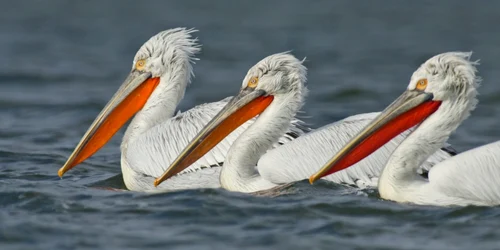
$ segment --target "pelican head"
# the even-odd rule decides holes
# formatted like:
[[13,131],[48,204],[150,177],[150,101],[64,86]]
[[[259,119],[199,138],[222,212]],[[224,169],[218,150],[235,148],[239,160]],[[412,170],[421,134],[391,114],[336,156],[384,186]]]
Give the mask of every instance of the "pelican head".
[[[271,103],[279,101],[282,110],[286,113],[282,117],[292,117],[300,108],[307,92],[305,85],[306,79],[306,69],[302,64],[302,62],[289,53],[285,52],[272,55],[265,58],[259,62],[249,70],[243,81],[239,94],[230,100],[226,106],[206,125],[190,143],[164,173],[163,175],[155,180],[155,186],[188,167],[208,152],[233,131],[241,125],[252,118],[264,112],[269,107]],[[285,123],[289,124],[288,120],[275,117],[274,122],[277,124]],[[267,126],[274,126],[270,124]]]
[[148,74],[153,78],[165,76],[166,73],[175,72],[175,73],[184,72],[188,73],[185,75],[189,81],[192,74],[192,67],[191,63],[194,58],[194,55],[200,51],[200,47],[197,43],[197,39],[190,36],[193,33],[197,31],[193,29],[177,28],[163,31],[150,38],[147,42],[143,44],[135,55],[132,65],[132,72],[133,70],[144,72]]
[[[200,50],[196,39],[191,38],[191,33],[196,31],[192,29],[177,28],[161,32],[151,38],[139,49],[134,58],[131,71],[128,76],[118,90],[96,118],[64,165],[58,172],[60,178],[66,172],[91,156],[107,143],[116,132],[135,114],[149,104],[153,106],[161,96],[161,92],[167,88],[180,86],[168,86],[174,83],[188,83],[192,74],[191,62],[195,53]],[[180,87],[185,89],[185,85]]]
[[288,52],[284,52],[271,55],[266,57],[250,68],[242,83],[241,91],[248,89],[252,89],[258,91],[264,91],[270,95],[276,95],[294,93],[299,96],[303,96],[306,89],[304,86],[307,76],[307,70],[305,66],[303,66],[301,61]]
[[[457,52],[449,52],[434,56],[421,65],[413,74],[406,91],[390,105],[347,144],[329,161],[316,173],[309,178],[311,183],[325,176],[339,171],[357,163],[399,134],[416,125],[420,127],[428,127],[432,124],[439,123],[443,130],[441,137],[447,136],[458,127],[460,123],[468,117],[477,104],[476,95],[480,80],[476,75],[476,68],[477,62],[470,61],[471,53]],[[434,138],[433,141],[437,143],[446,139]],[[426,147],[421,150],[428,150]]]
[[[460,52],[449,52],[437,55],[429,59],[418,68],[413,74],[407,89],[410,90],[419,90],[432,94],[434,100],[445,101],[454,101],[459,100],[461,105],[465,105],[468,107],[463,109],[467,115],[474,108],[477,103],[476,94],[477,96],[477,88],[480,81],[476,76],[477,71],[476,66],[479,63],[470,61],[472,53]],[[426,85],[425,89],[423,85]]]

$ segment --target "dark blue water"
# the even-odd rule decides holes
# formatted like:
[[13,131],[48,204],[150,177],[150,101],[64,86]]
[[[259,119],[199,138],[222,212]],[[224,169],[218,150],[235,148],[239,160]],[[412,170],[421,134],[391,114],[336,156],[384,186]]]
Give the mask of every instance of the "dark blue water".
[[307,57],[310,95],[304,109],[312,126],[317,127],[354,114],[381,110],[404,90],[411,74],[422,62],[435,54],[453,50],[474,51],[473,58],[481,59],[480,74],[484,79],[478,108],[450,140],[461,151],[500,139],[500,14],[500,2],[490,1],[149,1],[92,1],[0,1],[0,249],[361,249],[498,249],[500,245],[500,208],[445,208],[404,205],[380,200],[375,192],[354,190],[325,183],[313,186],[303,181],[292,186],[293,194],[276,197],[258,197],[219,190],[196,190],[153,195],[105,190],[97,187],[121,187],[119,145],[122,133],[118,134],[104,149],[61,179],[57,178],[57,172],[96,115],[118,87],[130,69],[133,56],[141,44],[159,31],[179,26],[196,27],[203,49],[195,68],[196,78],[189,88],[181,105],[182,111],[200,103],[218,100],[236,93],[248,68],[269,54],[290,50],[298,57]]

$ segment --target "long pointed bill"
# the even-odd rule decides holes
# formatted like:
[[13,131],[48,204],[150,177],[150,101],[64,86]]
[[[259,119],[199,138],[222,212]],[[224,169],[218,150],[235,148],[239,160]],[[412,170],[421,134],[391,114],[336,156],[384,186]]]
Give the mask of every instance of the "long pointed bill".
[[249,88],[245,88],[237,96],[230,100],[226,106],[204,127],[163,174],[155,180],[154,185],[157,186],[167,179],[171,177],[185,169],[202,157],[233,131],[241,125],[252,118],[262,113],[270,104],[273,101],[274,97],[266,94],[266,92],[261,90],[256,90]]
[[64,166],[59,169],[58,174],[61,177],[69,170],[91,156],[108,142],[115,133],[137,112],[142,108],[159,82],[159,78],[151,78],[151,74],[137,71],[132,71],[119,89],[103,109],[94,121],[68,159]]
[[420,123],[436,111],[440,107],[441,101],[432,101],[434,95],[416,90],[407,90],[370,123],[359,133],[353,138],[329,161],[317,172],[309,178],[311,184],[317,180],[330,174],[337,172],[353,165],[365,158],[382,146],[401,133],[414,126]]

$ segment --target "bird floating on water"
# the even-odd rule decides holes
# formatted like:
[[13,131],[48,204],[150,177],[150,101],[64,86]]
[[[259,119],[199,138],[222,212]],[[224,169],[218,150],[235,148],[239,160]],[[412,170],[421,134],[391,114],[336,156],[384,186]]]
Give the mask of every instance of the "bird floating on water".
[[476,75],[476,62],[469,61],[472,53],[450,52],[434,56],[419,67],[413,74],[406,91],[352,139],[316,173],[309,178],[311,183],[323,177],[349,167],[368,156],[391,139],[407,129],[416,125],[416,129],[397,147],[384,168],[379,181],[378,190],[382,198],[398,202],[442,206],[464,206],[468,205],[491,206],[500,205],[500,141],[469,150],[437,164],[428,172],[428,180],[415,174],[416,169],[436,150],[443,145],[450,135],[470,114],[477,104],[476,95],[480,80]]
[[[64,165],[58,173],[61,178],[64,173],[90,157],[109,141],[114,134],[135,114],[125,133],[121,145],[121,167],[125,184],[128,189],[136,191],[158,191],[195,188],[215,188],[220,186],[219,179],[220,166],[224,160],[230,145],[255,119],[250,120],[220,143],[212,150],[178,174],[169,182],[155,189],[153,185],[154,177],[161,175],[175,158],[188,143],[227,103],[229,98],[216,102],[202,104],[182,113],[175,114],[175,109],[183,97],[187,86],[193,74],[192,65],[195,55],[200,49],[196,39],[191,38],[192,29],[177,28],[164,31],[152,37],[139,49],[134,58],[131,72],[118,90],[96,118]],[[273,146],[273,148],[296,138],[309,130],[299,119],[293,119]]]
[[[183,171],[214,147],[241,124],[258,115],[257,120],[240,134],[231,146],[222,167],[220,179],[221,186],[228,190],[242,192],[253,192],[270,189],[279,185],[305,179],[309,176],[330,157],[331,152],[335,152],[356,133],[375,118],[378,113],[371,113],[355,115],[313,131],[277,148],[271,147],[287,129],[291,121],[304,102],[307,90],[304,85],[306,81],[306,70],[301,61],[288,53],[279,53],[264,58],[249,70],[243,81],[240,92],[208,123],[179,155],[162,176],[155,181],[155,186]],[[350,169],[328,176],[327,180],[339,183],[354,185],[361,187],[376,186],[379,174],[391,153],[407,135],[398,136],[371,156]],[[450,148],[446,151],[436,147],[431,158],[419,165],[422,169],[415,169],[415,173],[426,171],[435,164],[450,157]]]

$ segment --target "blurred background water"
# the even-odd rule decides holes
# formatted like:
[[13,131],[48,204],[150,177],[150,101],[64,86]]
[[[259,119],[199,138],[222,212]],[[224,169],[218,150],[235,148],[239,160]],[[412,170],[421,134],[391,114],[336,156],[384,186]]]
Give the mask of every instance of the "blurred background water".
[[480,90],[480,105],[449,141],[460,151],[500,139],[500,85],[500,31],[500,1],[298,1],[229,1],[106,1],[22,0],[0,2],[0,249],[305,249],[493,249],[498,249],[500,236],[500,210],[496,208],[439,208],[397,204],[380,200],[375,192],[354,190],[324,183],[311,187],[305,181],[295,184],[298,193],[275,198],[257,197],[218,190],[197,190],[151,195],[132,192],[117,192],[95,188],[95,186],[121,186],[119,145],[123,130],[101,151],[61,179],[57,178],[57,172],[96,115],[115,91],[130,69],[133,56],[142,43],[158,32],[173,27],[196,27],[203,49],[195,66],[196,76],[179,108],[185,110],[197,104],[218,100],[236,93],[248,68],[269,54],[290,50],[299,58],[307,57],[309,97],[303,111],[312,127],[319,127],[350,115],[381,110],[404,90],[413,71],[430,56],[447,51],[474,51],[473,59],[481,59],[479,71],[484,80]]

